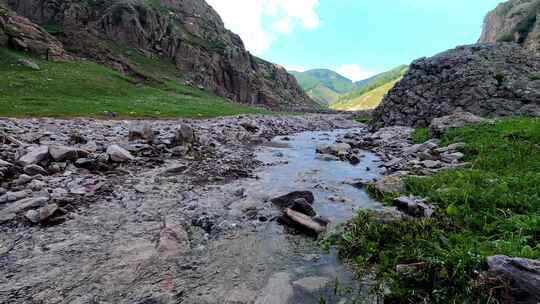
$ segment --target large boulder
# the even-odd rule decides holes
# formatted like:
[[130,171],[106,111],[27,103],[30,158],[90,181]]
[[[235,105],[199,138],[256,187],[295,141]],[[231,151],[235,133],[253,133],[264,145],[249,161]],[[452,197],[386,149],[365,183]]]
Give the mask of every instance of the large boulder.
[[540,300],[540,261],[518,258],[512,258],[505,256],[492,256],[488,258],[489,272],[509,284],[512,301],[511,303],[518,304],[538,304]]
[[47,159],[49,155],[49,147],[47,146],[41,146],[37,147],[34,147],[30,148],[28,152],[20,158],[19,157],[18,163],[23,166],[26,166],[39,163]]
[[449,129],[462,127],[466,125],[475,124],[481,123],[486,121],[486,119],[467,112],[455,112],[454,114],[433,119],[430,124],[429,129],[430,135],[433,137],[438,137],[446,133]]
[[373,119],[375,127],[398,125],[417,127],[427,127],[434,118],[445,116],[460,110],[484,117],[494,117],[523,115],[540,116],[540,79],[537,74],[540,69],[540,57],[514,43],[500,43],[463,46],[442,53],[430,58],[424,58],[414,61],[404,78],[386,95],[381,104],[375,111]]

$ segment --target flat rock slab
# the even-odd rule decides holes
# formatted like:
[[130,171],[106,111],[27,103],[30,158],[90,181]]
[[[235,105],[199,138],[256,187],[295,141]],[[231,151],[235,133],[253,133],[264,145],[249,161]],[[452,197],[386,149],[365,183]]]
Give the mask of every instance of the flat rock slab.
[[313,204],[315,199],[313,193],[309,191],[295,191],[288,194],[272,199],[271,202],[275,205],[281,208],[285,208],[290,206],[295,200],[300,199],[305,199],[309,204]]
[[540,261],[520,258],[512,258],[505,256],[492,256],[488,258],[489,272],[510,284],[510,294],[512,298],[512,303],[517,304],[538,304],[540,300]]
[[294,293],[293,291],[293,287],[291,283],[291,274],[281,272],[275,274],[270,278],[268,283],[259,296],[254,304],[288,304]]

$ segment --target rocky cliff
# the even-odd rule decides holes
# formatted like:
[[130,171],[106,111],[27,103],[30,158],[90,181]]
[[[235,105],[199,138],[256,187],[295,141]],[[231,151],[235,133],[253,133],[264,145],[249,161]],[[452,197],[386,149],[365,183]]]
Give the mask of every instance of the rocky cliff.
[[479,40],[480,43],[503,42],[516,42],[537,53],[540,52],[540,20],[538,17],[540,13],[540,0],[511,0],[500,4],[486,16],[484,23],[483,31]]
[[171,60],[182,73],[186,82],[203,87],[219,95],[239,102],[283,110],[307,110],[314,109],[315,105],[299,86],[293,76],[289,75],[284,68],[265,61],[252,55],[246,50],[240,37],[226,29],[218,14],[203,0],[88,0],[82,1],[68,0],[64,1],[48,0],[0,0],[20,15],[28,18],[33,22],[51,30],[70,52],[108,65],[127,73],[133,72],[129,60],[118,54],[117,49],[121,47],[135,48],[149,56],[157,55]]
[[424,58],[414,61],[404,78],[387,94],[374,114],[374,122],[377,127],[393,125],[424,127],[434,118],[450,114],[459,109],[482,116],[506,116],[523,115],[540,116],[540,58],[532,52],[514,43],[498,43],[463,46],[442,53],[430,58]]

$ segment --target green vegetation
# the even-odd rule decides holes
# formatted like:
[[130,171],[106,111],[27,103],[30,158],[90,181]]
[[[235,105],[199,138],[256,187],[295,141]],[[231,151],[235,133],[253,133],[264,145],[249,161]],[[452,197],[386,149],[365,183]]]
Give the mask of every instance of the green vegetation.
[[384,85],[402,78],[408,70],[408,65],[402,65],[391,70],[374,76],[370,78],[356,83],[356,89],[348,94],[342,96],[338,102],[341,103],[346,103],[354,100],[368,92],[380,87]]
[[330,108],[338,110],[346,110],[350,111],[367,110],[376,108],[381,102],[386,94],[395,86],[395,84],[401,80],[400,78],[375,88],[357,97],[343,101],[345,99],[340,99],[334,103],[330,105]]
[[325,69],[316,69],[303,72],[291,72],[297,79],[300,85],[304,90],[308,91],[321,84],[337,93],[342,94],[348,92],[353,89],[353,82],[345,77],[333,71]]
[[321,84],[320,84],[315,87],[307,92],[307,93],[313,100],[322,105],[326,106],[330,103],[336,101],[339,97],[340,95],[334,91]]
[[412,135],[412,139],[415,144],[420,144],[425,142],[430,139],[429,131],[428,128],[416,128]]
[[[230,102],[205,91],[181,84],[181,77],[171,63],[155,59],[151,59],[134,52],[129,56],[135,63],[139,73],[147,76],[150,81],[142,83],[108,68],[89,61],[51,62],[27,55],[0,48],[0,116],[50,116],[59,117],[82,116],[101,116],[108,112],[115,112],[121,116],[144,117],[210,117],[243,113],[266,113],[267,111]],[[17,64],[18,58],[30,58],[42,68],[39,72]]]
[[[501,299],[507,292],[505,284],[482,275],[486,267],[486,257],[497,254],[536,259],[540,257],[540,174],[540,119],[515,118],[490,124],[478,125],[451,130],[442,139],[443,146],[457,141],[467,143],[463,151],[471,164],[470,168],[440,172],[429,178],[410,178],[406,180],[407,194],[425,197],[438,208],[434,218],[388,222],[380,222],[370,212],[361,212],[337,242],[342,256],[352,260],[360,272],[373,270],[380,282],[385,282],[392,292],[385,297],[387,303],[501,303]],[[397,273],[396,264],[424,263],[422,269],[404,273]],[[426,131],[422,130],[415,133],[416,140],[425,139]]]

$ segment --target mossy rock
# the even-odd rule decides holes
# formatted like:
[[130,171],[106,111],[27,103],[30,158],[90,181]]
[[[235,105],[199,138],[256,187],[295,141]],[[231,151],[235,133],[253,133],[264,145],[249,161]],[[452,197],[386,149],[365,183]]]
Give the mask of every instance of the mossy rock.
[[0,6],[0,16],[8,16],[9,12],[7,9],[2,6]]

